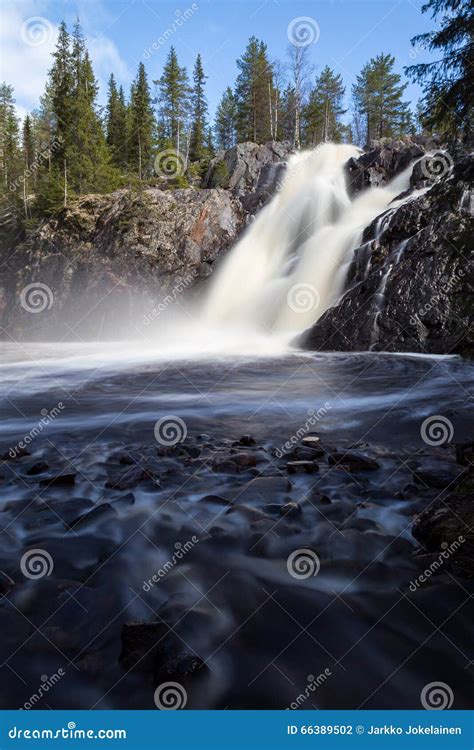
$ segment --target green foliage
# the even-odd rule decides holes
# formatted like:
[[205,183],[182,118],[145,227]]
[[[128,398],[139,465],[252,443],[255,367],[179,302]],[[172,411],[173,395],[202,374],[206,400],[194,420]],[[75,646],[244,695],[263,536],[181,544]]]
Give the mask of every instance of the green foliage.
[[380,54],[365,65],[352,88],[352,92],[355,114],[355,125],[357,140],[361,143],[369,144],[372,140],[384,137],[393,137],[403,134],[409,117],[408,105],[401,100],[407,84],[401,84],[401,76],[393,71],[395,59],[389,54]]
[[220,160],[222,161],[218,161],[214,169],[212,179],[212,187],[216,187],[227,188],[229,183],[229,174],[227,166],[224,160]]
[[128,125],[127,118],[127,108],[124,96],[123,88],[117,89],[115,79],[112,72],[109,80],[108,89],[108,97],[106,111],[106,140],[109,147],[113,164],[119,169],[123,171],[127,169],[127,154],[128,146],[127,129]]
[[238,112],[236,99],[231,88],[227,87],[223,94],[219,104],[217,108],[214,127],[217,141],[218,148],[223,149],[227,149],[231,147],[236,143],[237,137],[237,118]]
[[316,80],[315,85],[310,94],[308,103],[303,111],[304,133],[305,145],[314,146],[319,143],[331,141],[340,142],[344,133],[341,118],[346,111],[343,106],[343,102],[345,91],[341,76],[334,73],[329,66],[326,66]]
[[237,62],[239,70],[235,88],[235,96],[237,107],[237,131],[239,142],[252,141],[256,143],[264,143],[272,138],[272,127],[271,108],[273,89],[273,80],[272,67],[268,59],[266,46],[263,42],[252,36],[243,55]]
[[203,70],[201,56],[198,54],[194,68],[193,75],[193,87],[191,99],[192,109],[192,120],[190,141],[189,156],[191,161],[199,161],[205,158],[209,155],[209,144],[206,143],[207,139],[208,123],[207,125],[208,106],[204,91],[206,77]]
[[128,141],[129,165],[131,170],[142,180],[153,174],[153,154],[155,142],[155,125],[150,92],[144,64],[140,62],[136,79],[132,85],[128,115],[129,133]]
[[[191,91],[186,68],[180,66],[174,47],[171,47],[160,79],[154,81],[158,88],[158,95],[156,102],[158,106],[161,140],[159,145],[161,149],[171,147],[179,152],[183,150],[184,137],[190,112],[190,95]],[[164,141],[171,145],[165,147]]]
[[436,62],[429,63],[421,63],[407,67],[405,71],[411,79],[423,85],[424,94],[419,115],[425,127],[437,130],[448,135],[459,135],[468,143],[472,142],[474,95],[473,73],[474,65],[474,12],[472,4],[469,0],[429,0],[422,7],[423,14],[429,11],[436,20],[443,13],[435,31],[417,36],[411,40],[413,45],[420,45],[437,54]]

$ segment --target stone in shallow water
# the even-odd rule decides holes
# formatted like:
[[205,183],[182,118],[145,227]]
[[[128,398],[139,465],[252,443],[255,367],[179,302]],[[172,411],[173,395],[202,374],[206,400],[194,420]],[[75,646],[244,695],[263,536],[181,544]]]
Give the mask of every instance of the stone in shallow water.
[[244,446],[252,446],[256,444],[256,440],[250,435],[244,435],[240,438],[239,443]]
[[288,473],[292,474],[299,473],[314,473],[319,471],[319,467],[315,462],[307,460],[300,460],[296,461],[291,461],[287,463],[287,469]]
[[328,456],[328,464],[333,465],[342,464],[352,470],[374,470],[379,468],[380,464],[375,460],[367,456],[363,453],[359,451],[336,451]]
[[214,495],[210,494],[211,495],[206,495],[200,498],[200,502],[205,502],[215,504],[229,505],[232,504],[232,501],[224,497],[218,495]]
[[109,516],[116,513],[115,509],[109,503],[105,503],[96,507],[92,510],[80,516],[70,523],[68,525],[69,528],[75,530],[79,527],[101,520],[106,516]]
[[74,484],[76,477],[76,473],[68,472],[62,472],[51,477],[40,480],[40,484],[43,486],[49,486],[53,487],[58,486],[62,487],[65,486],[70,486]]
[[30,476],[34,476],[43,472],[49,469],[49,465],[44,461],[39,461],[35,463],[27,470],[26,474]]
[[291,517],[297,516],[301,514],[301,508],[299,504],[293,501],[288,501],[285,505],[281,507],[281,515]]
[[15,585],[15,583],[11,577],[3,571],[0,571],[0,595],[4,595],[8,593]]
[[133,465],[118,472],[106,482],[106,487],[108,488],[125,491],[136,487],[140,482],[151,478],[158,485],[158,481],[154,478],[149,470],[141,468],[140,466]]
[[320,442],[320,438],[318,436],[314,435],[309,435],[302,438],[301,443],[303,446],[310,447],[315,447],[319,446]]

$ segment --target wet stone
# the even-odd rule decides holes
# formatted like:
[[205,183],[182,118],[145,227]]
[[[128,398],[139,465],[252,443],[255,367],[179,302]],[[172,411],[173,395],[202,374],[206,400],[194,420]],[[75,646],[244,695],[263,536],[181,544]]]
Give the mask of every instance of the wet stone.
[[381,465],[375,460],[367,456],[363,453],[359,451],[350,451],[346,452],[342,451],[337,451],[328,456],[328,463],[331,465],[341,464],[347,467],[351,470],[377,470]]
[[244,435],[240,438],[239,443],[244,446],[251,446],[256,445],[256,440],[250,435]]
[[293,517],[297,516],[301,514],[301,508],[299,504],[293,501],[288,501],[281,509],[281,515],[289,517]]
[[70,486],[74,485],[76,478],[76,474],[71,472],[63,472],[50,477],[40,480],[40,484],[43,486],[52,487],[61,487]]
[[38,461],[31,466],[25,473],[30,476],[34,476],[40,474],[49,469],[49,465],[44,461]]
[[287,463],[287,469],[288,473],[292,474],[301,473],[314,473],[319,471],[319,467],[315,462],[306,460],[300,460],[296,461],[291,461]]
[[8,593],[15,585],[15,581],[6,573],[4,571],[0,571],[0,595],[4,595]]
[[110,503],[105,503],[96,507],[92,510],[80,516],[67,525],[68,527],[75,530],[88,524],[96,522],[101,520],[105,517],[115,514],[115,510]]

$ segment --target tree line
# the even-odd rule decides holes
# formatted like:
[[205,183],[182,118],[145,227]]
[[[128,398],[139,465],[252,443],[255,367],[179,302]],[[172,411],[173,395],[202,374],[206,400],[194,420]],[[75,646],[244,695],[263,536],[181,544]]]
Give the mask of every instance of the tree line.
[[326,65],[317,75],[310,62],[308,47],[290,45],[285,64],[270,59],[266,43],[252,36],[237,63],[238,73],[234,86],[225,88],[211,126],[206,95],[206,77],[201,56],[197,55],[191,77],[171,46],[160,77],[150,81],[142,62],[128,93],[110,75],[105,109],[97,106],[98,86],[79,20],[70,34],[62,22],[46,86],[38,109],[28,114],[21,125],[16,113],[13,88],[4,82],[0,87],[0,135],[1,203],[0,225],[19,213],[27,220],[48,214],[77,195],[161,182],[155,166],[156,155],[168,150],[179,154],[184,168],[168,184],[179,187],[200,179],[217,149],[226,149],[239,142],[289,141],[295,148],[310,147],[329,141],[368,144],[375,139],[433,131],[470,140],[472,132],[473,11],[467,0],[429,0],[422,10],[431,12],[435,18],[444,13],[436,31],[411,40],[441,54],[435,63],[413,65],[406,69],[407,76],[425,85],[425,94],[414,115],[404,97],[407,84],[395,70],[395,57],[385,52],[371,59],[358,74],[350,92],[350,112],[345,106],[346,92],[341,76]]

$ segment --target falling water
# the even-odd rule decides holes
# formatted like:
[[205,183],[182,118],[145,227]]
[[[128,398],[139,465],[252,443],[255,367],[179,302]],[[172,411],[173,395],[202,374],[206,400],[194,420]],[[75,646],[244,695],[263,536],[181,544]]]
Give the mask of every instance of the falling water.
[[265,330],[277,334],[301,332],[311,325],[330,307],[336,303],[343,289],[352,252],[361,242],[363,231],[381,213],[380,232],[392,216],[385,212],[396,196],[408,188],[412,166],[400,174],[385,188],[370,188],[354,198],[349,195],[346,183],[344,165],[350,158],[359,155],[359,149],[350,145],[324,144],[314,150],[293,155],[275,196],[259,214],[226,259],[214,279],[203,309],[202,318],[207,325],[221,327],[229,324],[255,330]]

